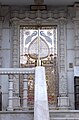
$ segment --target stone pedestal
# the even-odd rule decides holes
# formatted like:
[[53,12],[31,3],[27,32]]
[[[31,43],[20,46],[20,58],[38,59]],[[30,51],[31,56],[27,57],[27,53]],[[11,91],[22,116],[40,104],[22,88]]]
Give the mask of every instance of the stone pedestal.
[[58,97],[58,105],[60,110],[65,109],[65,110],[69,109],[68,105],[69,107],[69,97]]
[[45,76],[45,69],[46,68],[40,66],[36,67],[35,72],[35,91],[34,106],[34,120],[49,120],[49,112],[48,103],[47,92],[47,88]]

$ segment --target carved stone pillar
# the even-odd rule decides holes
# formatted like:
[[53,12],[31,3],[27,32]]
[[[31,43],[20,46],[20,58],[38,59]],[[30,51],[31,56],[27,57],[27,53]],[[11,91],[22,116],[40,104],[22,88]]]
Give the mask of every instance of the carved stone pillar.
[[75,45],[75,48],[74,46],[75,50],[75,66],[79,66],[79,3],[75,3],[74,8],[75,13],[75,17],[73,18],[74,26],[74,35],[75,41],[74,39],[75,43],[74,41]]
[[64,18],[60,18],[59,21],[59,27],[58,25],[59,29],[58,27],[59,39],[59,46],[58,50],[59,52],[59,92],[58,103],[59,109],[68,109],[69,105],[69,99],[67,93],[67,78],[66,71],[67,73],[66,64],[66,19]]
[[13,57],[12,55],[13,59],[13,66],[14,68],[18,68],[19,66],[19,38],[20,40],[19,36],[20,32],[19,34],[20,29],[19,31],[19,26],[18,22],[20,22],[18,20],[14,20],[12,23],[13,31]]
[[[0,68],[2,68],[2,18],[0,16]],[[2,76],[0,76],[0,86],[2,86],[2,81],[1,83]]]
[[27,110],[27,96],[28,84],[28,80],[27,79],[28,75],[26,74],[24,75],[23,84],[23,110]]
[[75,40],[74,39],[75,42],[75,66],[79,66],[79,18],[77,19],[76,17],[74,20],[74,30],[75,36],[74,34],[75,38],[74,36]]
[[13,111],[13,75],[9,75],[9,90],[8,88],[9,92],[8,101],[8,106],[7,110],[9,111]]
[[0,69],[2,66],[2,57],[1,53],[3,52],[1,52],[2,46],[2,18],[0,18]]
[[[17,18],[13,18],[12,21],[13,37],[13,42],[12,40],[13,44],[13,48],[11,49],[13,49],[12,56],[13,63],[11,64],[13,64],[13,68],[19,68],[19,45],[20,47],[19,40],[20,42],[19,38],[20,40],[19,33],[20,35],[20,31],[19,28],[20,30],[19,25],[19,20]],[[20,105],[19,90],[19,75],[15,75],[13,79],[14,81],[14,94],[13,92],[14,98],[14,104],[15,108],[18,108]]]

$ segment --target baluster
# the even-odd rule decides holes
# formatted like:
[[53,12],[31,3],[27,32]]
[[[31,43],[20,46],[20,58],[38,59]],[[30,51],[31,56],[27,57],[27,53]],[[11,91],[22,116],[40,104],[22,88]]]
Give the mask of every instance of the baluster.
[[28,80],[27,79],[28,75],[25,74],[24,76],[23,83],[23,110],[27,110],[27,94],[28,84]]
[[13,75],[8,75],[9,79],[9,90],[8,88],[9,92],[8,90],[9,94],[9,98],[8,96],[9,101],[8,102],[8,106],[7,110],[9,111],[13,111]]

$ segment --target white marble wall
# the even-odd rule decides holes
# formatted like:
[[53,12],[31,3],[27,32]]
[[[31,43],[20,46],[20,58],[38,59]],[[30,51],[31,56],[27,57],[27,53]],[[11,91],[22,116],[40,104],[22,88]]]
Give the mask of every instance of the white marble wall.
[[[70,108],[73,109],[74,109],[74,26],[72,22],[70,21],[68,21],[67,28],[67,74],[68,88],[68,95],[70,99]],[[69,64],[72,63],[72,68],[69,67]]]
[[[11,66],[10,61],[11,63],[11,59],[9,58],[11,58],[10,54],[11,56],[10,51],[11,53],[10,40],[10,32],[9,34],[10,29],[8,28],[3,28],[2,33],[2,61],[3,59],[2,64],[3,69],[5,67],[6,68]],[[2,93],[3,97],[2,96],[3,100],[2,98],[3,103],[3,110],[6,109],[8,101],[8,76],[2,76],[2,91],[3,95]]]
[[[8,7],[4,7],[6,8],[2,8],[3,19],[2,20],[2,45],[0,46],[2,46],[1,50],[2,56],[2,67],[4,68],[11,67],[11,47],[12,49],[11,44],[11,30],[9,24],[9,12]],[[1,82],[2,99],[2,109],[5,110],[6,110],[8,103],[8,76],[4,75],[6,76],[1,76],[1,80],[0,78]]]

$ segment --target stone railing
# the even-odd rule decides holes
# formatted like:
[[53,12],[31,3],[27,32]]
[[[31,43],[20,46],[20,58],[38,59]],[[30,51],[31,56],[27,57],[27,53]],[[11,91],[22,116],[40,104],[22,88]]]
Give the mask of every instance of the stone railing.
[[15,75],[23,75],[23,106],[22,107],[25,111],[27,108],[27,94],[28,80],[27,78],[29,74],[34,74],[35,72],[35,68],[0,68],[0,75],[8,75],[9,80],[8,83],[9,81],[8,85],[9,83],[8,92],[8,106],[7,110],[12,111],[13,111],[14,108],[13,103],[13,98],[14,100],[13,93],[13,82],[14,84],[13,77]]

